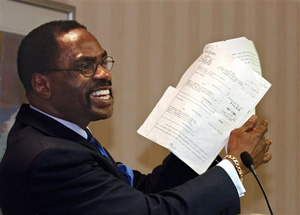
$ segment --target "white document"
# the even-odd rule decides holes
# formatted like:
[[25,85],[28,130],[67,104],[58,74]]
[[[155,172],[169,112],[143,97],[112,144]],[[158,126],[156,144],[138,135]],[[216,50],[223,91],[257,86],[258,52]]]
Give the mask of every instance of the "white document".
[[260,68],[259,59],[254,46],[252,42],[243,37],[235,39],[206,45],[203,53],[188,69],[182,77],[176,88],[169,87],[151,113],[141,127],[139,128],[138,133],[151,140],[167,148],[199,174],[204,173],[226,144],[230,133],[234,129],[241,126],[252,114],[255,107],[270,87],[270,83],[260,76]]

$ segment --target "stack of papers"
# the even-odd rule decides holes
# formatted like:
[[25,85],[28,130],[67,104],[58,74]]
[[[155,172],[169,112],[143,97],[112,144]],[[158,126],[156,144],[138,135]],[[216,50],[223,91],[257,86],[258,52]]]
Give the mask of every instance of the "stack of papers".
[[175,88],[170,86],[166,91],[162,97],[138,131],[139,134],[167,148],[199,174],[205,172],[226,144],[231,131],[240,126],[254,113],[255,107],[272,85],[261,76],[261,69],[258,55],[253,42],[244,37],[208,44],[204,47],[203,54],[188,68]]

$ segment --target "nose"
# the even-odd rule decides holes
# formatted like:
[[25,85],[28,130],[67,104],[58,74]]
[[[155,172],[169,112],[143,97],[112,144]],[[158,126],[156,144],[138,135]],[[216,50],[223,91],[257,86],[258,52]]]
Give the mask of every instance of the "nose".
[[94,79],[98,79],[111,80],[111,74],[109,70],[104,67],[100,65],[98,65],[96,69],[96,71],[94,75],[93,76]]

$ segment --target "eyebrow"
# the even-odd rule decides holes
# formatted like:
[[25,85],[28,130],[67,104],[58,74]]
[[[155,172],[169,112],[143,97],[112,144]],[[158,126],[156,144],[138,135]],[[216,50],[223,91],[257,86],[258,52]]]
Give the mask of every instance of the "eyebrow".
[[77,59],[76,59],[74,63],[82,61],[96,61],[97,59],[101,59],[107,56],[107,52],[105,50],[101,55],[97,56],[82,56]]

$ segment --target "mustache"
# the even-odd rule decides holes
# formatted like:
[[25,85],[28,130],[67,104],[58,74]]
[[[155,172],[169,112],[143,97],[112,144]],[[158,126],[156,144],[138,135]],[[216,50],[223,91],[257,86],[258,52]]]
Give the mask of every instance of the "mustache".
[[[98,82],[92,86],[89,87],[86,94],[86,101],[89,108],[93,107],[91,106],[90,95],[94,90],[105,86],[107,87],[107,86],[111,87],[112,85],[112,81],[110,80],[98,80],[100,81],[96,81]],[[110,87],[110,93],[112,97],[112,90]]]

